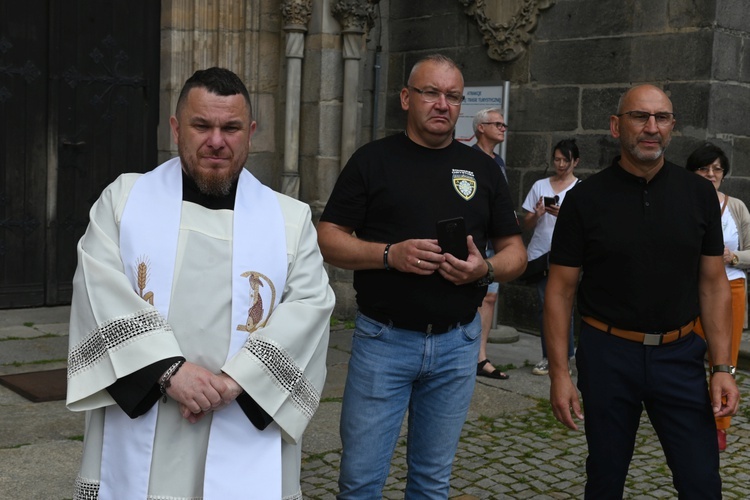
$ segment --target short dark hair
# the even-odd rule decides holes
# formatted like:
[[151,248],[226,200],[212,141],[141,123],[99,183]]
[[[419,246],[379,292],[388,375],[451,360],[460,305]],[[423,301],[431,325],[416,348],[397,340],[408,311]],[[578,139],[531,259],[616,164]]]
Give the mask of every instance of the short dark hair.
[[579,150],[575,140],[576,139],[571,138],[567,139],[564,139],[560,141],[554,146],[553,151],[559,150],[568,161],[571,161],[579,159]]
[[176,108],[176,113],[179,113],[187,98],[188,93],[194,88],[204,88],[209,92],[221,96],[230,96],[240,94],[244,97],[248,107],[250,117],[252,118],[252,108],[248,91],[241,79],[233,72],[225,68],[214,67],[196,71],[185,83],[180,93]]
[[693,151],[688,158],[686,164],[687,171],[695,172],[700,168],[711,164],[719,159],[721,167],[724,169],[724,176],[728,175],[730,168],[729,160],[721,148],[711,143],[706,142]]

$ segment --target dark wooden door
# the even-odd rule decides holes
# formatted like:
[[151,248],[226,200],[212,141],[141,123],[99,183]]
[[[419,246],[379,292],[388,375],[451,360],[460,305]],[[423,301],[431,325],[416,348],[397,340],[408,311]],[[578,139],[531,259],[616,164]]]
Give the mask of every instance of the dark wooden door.
[[105,186],[123,172],[146,171],[156,165],[156,130],[158,119],[159,39],[160,2],[152,0],[27,0],[23,2],[0,2],[0,183],[0,308],[62,304],[70,301],[72,278],[76,264],[76,245],[88,224],[88,211]]

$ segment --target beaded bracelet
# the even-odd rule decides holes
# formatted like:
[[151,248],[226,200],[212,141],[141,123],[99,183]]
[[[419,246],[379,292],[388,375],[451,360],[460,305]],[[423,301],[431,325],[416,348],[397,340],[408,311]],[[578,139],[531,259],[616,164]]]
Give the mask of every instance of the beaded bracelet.
[[391,269],[388,263],[388,256],[389,250],[392,244],[388,243],[385,247],[383,257],[384,270],[389,270]]
[[179,360],[172,365],[167,369],[159,380],[159,385],[160,391],[163,396],[163,402],[166,403],[167,401],[167,395],[166,391],[171,385],[171,377],[178,371],[180,367],[184,364],[185,360]]

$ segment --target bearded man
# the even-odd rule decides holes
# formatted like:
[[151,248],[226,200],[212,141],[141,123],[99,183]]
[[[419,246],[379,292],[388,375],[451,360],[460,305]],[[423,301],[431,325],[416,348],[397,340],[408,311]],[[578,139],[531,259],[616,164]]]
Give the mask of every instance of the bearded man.
[[212,68],[196,72],[184,85],[170,124],[179,155],[146,174],[124,174],[107,187],[91,210],[89,227],[79,243],[71,315],[67,405],[72,411],[87,411],[83,461],[75,488],[74,498],[205,498],[302,499],[299,480],[301,435],[317,408],[325,377],[325,357],[334,295],[328,284],[308,206],[267,189],[244,168],[255,127],[248,91],[240,79],[228,69]]

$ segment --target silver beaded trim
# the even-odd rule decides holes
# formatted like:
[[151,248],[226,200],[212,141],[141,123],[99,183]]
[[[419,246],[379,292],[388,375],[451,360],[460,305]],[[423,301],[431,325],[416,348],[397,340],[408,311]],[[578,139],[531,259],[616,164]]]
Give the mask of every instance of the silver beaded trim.
[[71,351],[68,358],[68,374],[69,378],[100,361],[108,351],[116,349],[139,338],[156,333],[171,332],[171,327],[155,309],[145,309],[128,316],[112,319],[94,329],[76,346]]
[[266,372],[270,374],[279,386],[290,394],[291,401],[309,421],[319,406],[320,395],[314,386],[305,376],[288,353],[269,338],[252,333],[243,347],[251,357],[255,358],[263,364]]
[[75,479],[73,500],[97,500],[98,496],[100,483],[97,481],[83,478],[79,475]]

